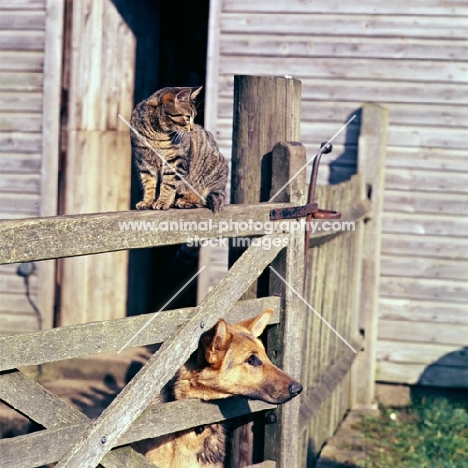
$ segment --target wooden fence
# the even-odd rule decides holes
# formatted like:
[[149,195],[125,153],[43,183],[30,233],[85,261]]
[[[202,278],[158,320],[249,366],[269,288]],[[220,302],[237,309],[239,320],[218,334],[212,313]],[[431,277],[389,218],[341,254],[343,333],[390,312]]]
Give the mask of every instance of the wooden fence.
[[[91,421],[17,369],[21,367],[120,349],[152,316],[147,315],[47,330],[31,334],[0,337],[0,400],[46,428],[39,432],[0,441],[3,467],[34,467],[59,461],[56,467],[148,467],[152,465],[127,445],[132,442],[244,415],[261,414],[265,427],[263,439],[255,441],[261,455],[251,456],[253,464],[283,468],[311,466],[321,444],[333,432],[345,411],[357,402],[365,403],[367,397],[352,391],[360,388],[355,382],[370,382],[373,377],[370,373],[354,375],[370,358],[365,347],[373,332],[362,329],[370,319],[361,317],[362,259],[375,248],[364,243],[379,225],[364,221],[377,198],[373,190],[371,208],[365,186],[368,177],[364,171],[348,182],[318,192],[320,207],[342,210],[344,221],[354,222],[357,229],[349,232],[326,230],[324,225],[311,235],[309,255],[310,275],[305,299],[359,352],[354,352],[306,306],[302,297],[304,233],[283,227],[269,233],[270,209],[296,206],[305,203],[306,191],[305,173],[294,179],[282,193],[280,203],[258,203],[228,206],[216,216],[207,210],[187,210],[181,215],[191,228],[201,221],[213,220],[211,229],[166,231],[121,229],[123,222],[171,222],[172,212],[120,212],[6,221],[0,223],[0,263],[24,262],[84,255],[161,245],[178,244],[195,235],[208,239],[219,236],[216,225],[234,220],[246,227],[241,236],[259,236],[270,248],[249,246],[232,265],[224,278],[211,290],[197,307],[158,313],[147,328],[134,339],[131,347],[159,343],[161,347],[97,419]],[[305,389],[302,395],[281,407],[237,397],[215,403],[187,400],[155,405],[152,400],[196,348],[201,334],[221,317],[233,322],[255,315],[267,306],[277,311],[267,335],[267,350],[272,360],[293,376],[302,380]],[[284,142],[275,145],[270,158],[268,193],[275,194],[306,161],[305,149],[301,144]],[[288,283],[269,273],[267,296],[240,300],[270,264]],[[224,237],[232,238],[240,234],[234,229],[222,233]],[[277,413],[265,424],[265,410]],[[237,467],[247,465],[237,459]],[[376,108],[368,108],[368,113],[377,112]],[[364,154],[361,167],[369,156]],[[366,282],[376,281],[367,275]],[[265,230],[257,230],[260,222]]]

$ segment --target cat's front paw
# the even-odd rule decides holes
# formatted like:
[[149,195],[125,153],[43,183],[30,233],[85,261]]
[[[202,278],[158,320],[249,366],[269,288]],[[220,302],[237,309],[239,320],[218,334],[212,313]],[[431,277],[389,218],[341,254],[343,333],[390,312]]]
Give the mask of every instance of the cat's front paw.
[[157,210],[167,210],[171,208],[171,203],[166,201],[158,200],[151,205],[152,209]]
[[180,199],[177,199],[174,205],[176,208],[187,209],[191,209],[203,207],[203,203],[200,202],[196,203],[186,200],[182,198],[178,198]]
[[136,204],[136,209],[139,210],[146,210],[151,208],[152,206],[152,204],[150,203],[148,203],[143,200]]

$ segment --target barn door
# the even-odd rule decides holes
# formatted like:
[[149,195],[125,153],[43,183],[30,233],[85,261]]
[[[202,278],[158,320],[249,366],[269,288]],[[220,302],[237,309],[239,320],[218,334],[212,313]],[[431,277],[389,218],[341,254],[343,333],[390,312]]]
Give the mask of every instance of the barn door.
[[[60,188],[60,210],[62,214],[76,214],[128,210],[130,206],[131,154],[129,131],[126,125],[119,119],[118,114],[129,120],[133,104],[135,60],[135,37],[111,0],[67,0],[66,11],[63,93],[65,101],[62,129],[62,158]],[[58,273],[59,303],[57,322],[59,326],[123,317],[126,313],[126,302],[128,253],[124,251],[60,260]]]

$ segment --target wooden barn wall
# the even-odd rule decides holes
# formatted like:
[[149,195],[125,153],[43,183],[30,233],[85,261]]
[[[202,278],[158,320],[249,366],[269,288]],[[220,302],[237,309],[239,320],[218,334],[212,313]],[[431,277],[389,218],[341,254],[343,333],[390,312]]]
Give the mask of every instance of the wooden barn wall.
[[[468,207],[468,52],[467,42],[468,4],[463,0],[416,0],[412,2],[369,0],[359,2],[283,0],[265,1],[237,0],[211,0],[206,109],[206,127],[215,132],[223,154],[230,158],[232,118],[233,74],[291,75],[302,80],[303,92],[301,137],[311,157],[322,141],[327,141],[354,113],[358,117],[334,142],[333,156],[324,157],[319,174],[320,183],[325,184],[347,178],[355,172],[361,102],[377,102],[389,109],[389,119],[382,254],[377,379],[381,381],[457,387],[468,387],[466,352],[468,344],[468,240],[466,236]],[[211,269],[201,282],[202,294],[222,275],[225,268],[225,252],[212,250],[203,257]]]
[[[128,210],[130,205],[131,158],[129,128],[119,117],[129,120],[133,105],[136,43],[134,34],[118,9],[123,2],[114,3],[110,0],[68,0],[67,19],[69,24],[67,41],[72,45],[66,48],[64,82],[68,97],[67,114],[62,141],[64,145],[63,184],[61,191],[60,212],[64,214],[76,214]],[[120,318],[126,316],[128,252],[122,251],[89,256],[62,259],[59,263],[60,313],[57,324],[62,326],[93,321]]]
[[[0,219],[55,215],[57,208],[57,182],[61,45],[63,29],[62,19],[63,3],[59,0],[18,0],[13,2],[2,0],[0,4]],[[36,331],[38,324],[33,309],[26,299],[23,279],[15,273],[18,265],[0,266],[0,334]],[[43,316],[43,326],[48,329],[53,323],[54,284],[55,262],[39,262],[30,280],[31,297]]]

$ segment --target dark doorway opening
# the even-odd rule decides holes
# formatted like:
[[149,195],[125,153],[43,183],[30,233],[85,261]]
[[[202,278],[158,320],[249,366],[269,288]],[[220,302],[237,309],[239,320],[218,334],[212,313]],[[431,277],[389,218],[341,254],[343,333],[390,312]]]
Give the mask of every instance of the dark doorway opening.
[[[129,0],[112,0],[120,13],[134,33],[136,38],[135,88],[134,97],[135,104],[146,98],[158,89],[167,86],[198,86],[205,84],[209,9],[209,0],[181,0],[176,3],[157,0],[141,0],[137,2]],[[129,267],[127,315],[135,315],[157,311],[198,271],[198,261],[182,268],[172,267],[172,260],[179,246],[169,246],[130,251]],[[171,309],[196,305],[197,284],[195,279],[166,307]],[[141,198],[141,190],[138,176],[133,167],[132,180],[131,209]],[[199,104],[197,122],[203,125],[203,111],[204,93],[199,96]]]

